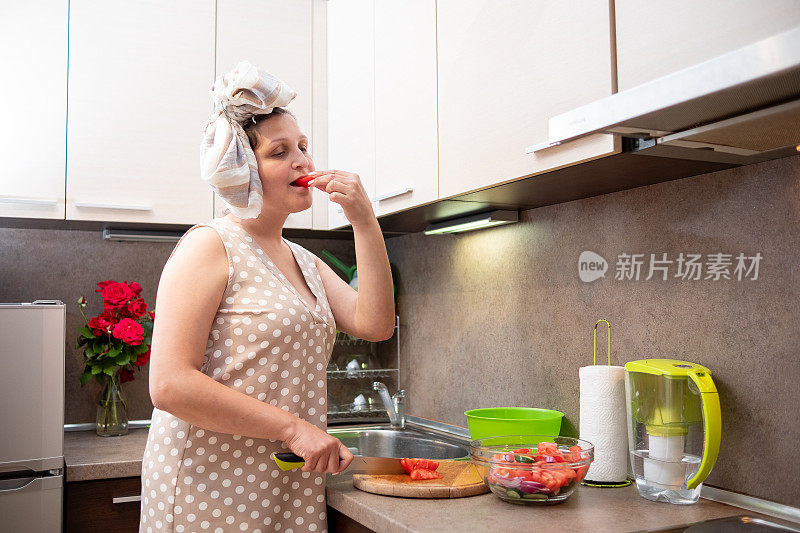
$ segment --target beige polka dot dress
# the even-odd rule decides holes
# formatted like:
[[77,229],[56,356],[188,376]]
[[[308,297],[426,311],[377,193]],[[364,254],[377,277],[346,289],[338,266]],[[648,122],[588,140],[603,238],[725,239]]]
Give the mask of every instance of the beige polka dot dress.
[[[208,340],[201,371],[222,384],[291,413],[319,427],[326,428],[326,369],[335,337],[335,324],[312,253],[286,240],[317,302],[306,302],[252,238],[237,224],[221,217],[207,224],[218,232],[225,246],[229,267],[228,282]],[[280,470],[270,458],[272,452],[289,450],[283,442],[213,432],[192,425],[164,411],[154,409],[143,461],[140,532],[224,532],[239,531],[326,532],[325,474]]]

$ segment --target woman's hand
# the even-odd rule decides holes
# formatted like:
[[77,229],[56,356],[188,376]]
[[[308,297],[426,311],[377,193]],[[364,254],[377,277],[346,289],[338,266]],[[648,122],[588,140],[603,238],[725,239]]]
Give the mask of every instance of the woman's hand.
[[335,474],[344,470],[350,465],[354,456],[337,438],[331,436],[326,432],[302,419],[297,419],[290,437],[284,441],[292,452],[303,458],[305,463],[301,470],[303,471]]
[[345,215],[353,227],[372,222],[376,220],[371,202],[357,174],[336,170],[324,170],[310,173],[313,178],[312,186],[328,193],[330,200],[342,206]]

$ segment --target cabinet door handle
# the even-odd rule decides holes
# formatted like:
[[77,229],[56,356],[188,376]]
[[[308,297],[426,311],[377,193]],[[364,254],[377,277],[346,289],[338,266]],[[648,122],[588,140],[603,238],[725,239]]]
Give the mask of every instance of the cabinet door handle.
[[49,206],[56,206],[58,202],[55,200],[49,200],[29,198],[20,198],[4,196],[0,196],[0,203],[11,203],[32,205]]
[[5,492],[22,491],[33,484],[37,482],[40,478],[32,477],[28,477],[24,478],[19,478],[0,481],[0,493]]
[[375,197],[372,201],[374,202],[378,202],[399,196],[413,191],[413,188],[409,187],[404,188],[400,189]]
[[118,210],[125,210],[148,211],[152,211],[152,206],[146,205],[118,204],[105,204],[97,203],[79,202],[75,202],[74,205],[79,208],[107,209]]
[[111,500],[113,504],[117,504],[135,502],[141,502],[141,495],[133,495],[131,496],[115,497]]

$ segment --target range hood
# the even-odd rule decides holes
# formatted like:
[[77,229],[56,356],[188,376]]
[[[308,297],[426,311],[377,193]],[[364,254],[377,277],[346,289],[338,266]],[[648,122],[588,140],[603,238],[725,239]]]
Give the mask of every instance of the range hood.
[[532,153],[595,133],[614,133],[637,140],[636,154],[742,165],[799,154],[800,140],[800,27],[798,27],[668,75],[617,93],[551,118],[549,122],[548,141],[528,148],[525,152]]

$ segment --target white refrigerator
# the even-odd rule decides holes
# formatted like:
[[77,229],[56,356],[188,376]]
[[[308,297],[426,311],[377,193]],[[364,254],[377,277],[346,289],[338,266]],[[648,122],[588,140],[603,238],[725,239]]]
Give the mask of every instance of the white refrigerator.
[[65,306],[61,301],[40,300],[32,303],[9,304],[0,302],[0,532],[26,533],[31,532],[61,532],[64,473],[63,440],[64,408],[65,324]]

